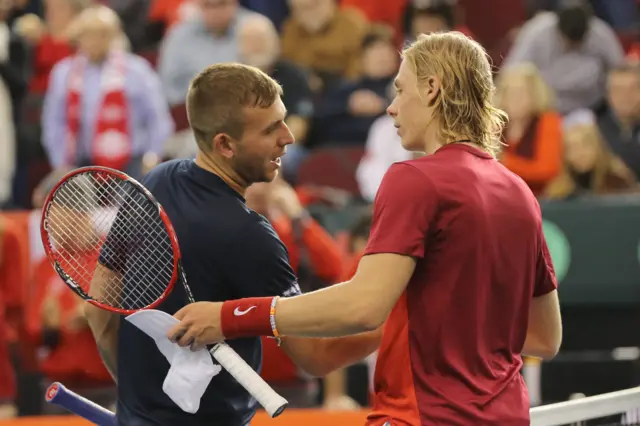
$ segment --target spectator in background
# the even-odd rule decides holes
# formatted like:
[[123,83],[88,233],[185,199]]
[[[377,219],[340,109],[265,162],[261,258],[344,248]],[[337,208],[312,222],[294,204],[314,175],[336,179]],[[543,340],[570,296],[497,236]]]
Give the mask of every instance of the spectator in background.
[[384,114],[389,103],[387,93],[398,68],[398,55],[394,45],[392,35],[382,27],[373,28],[364,38],[361,45],[359,58],[362,71],[361,77],[353,81],[348,81],[335,88],[328,91],[318,108],[317,118],[318,139],[324,143],[344,145],[348,144],[364,146],[369,129],[375,120]]
[[76,24],[74,38],[78,43],[78,54],[59,62],[53,69],[43,108],[43,140],[53,169],[73,166],[100,165],[122,170],[137,178],[141,178],[145,170],[156,164],[162,151],[164,142],[173,132],[173,123],[157,75],[144,59],[122,51],[118,44],[122,37],[118,16],[111,10],[101,5],[83,11]]
[[367,23],[360,14],[347,10],[340,10],[335,0],[290,0],[292,15],[283,25],[282,36],[282,54],[284,58],[310,71],[311,84],[314,91],[324,91],[343,78],[353,79],[359,76],[361,72],[360,54],[362,42],[367,30]]
[[56,63],[74,53],[74,47],[69,39],[69,33],[70,25],[80,12],[93,4],[94,0],[45,0],[44,7],[45,14],[44,21],[36,15],[32,14],[25,15],[16,22],[16,30],[27,42],[32,49],[32,69],[29,89],[30,95],[43,96],[47,88],[50,73]]
[[589,6],[583,1],[578,0],[570,2],[564,2],[555,13],[542,13],[537,15],[523,27],[503,65],[503,69],[518,63],[531,62],[540,70],[544,79],[556,93],[558,111],[563,115],[580,108],[598,109],[602,107],[605,96],[606,76],[609,70],[618,66],[623,62],[624,53],[620,43],[610,26],[600,19],[593,16]]
[[280,40],[274,24],[267,18],[261,15],[256,14],[243,21],[238,30],[240,49],[240,62],[259,68],[280,83],[283,88],[283,95],[282,99],[287,111],[286,123],[294,137],[296,143],[287,147],[287,153],[283,158],[283,174],[287,180],[294,181],[299,166],[305,156],[306,151],[304,146],[314,108],[312,93],[305,73],[297,65],[280,59]]
[[501,160],[506,167],[521,177],[529,186],[534,194],[540,194],[550,181],[556,177],[561,170],[563,159],[562,120],[553,107],[553,94],[534,65],[524,63],[507,68],[500,74],[497,84],[496,105],[508,114],[509,120],[503,134],[506,145]]
[[147,33],[150,42],[156,43],[161,41],[164,35],[176,24],[188,17],[191,17],[191,11],[194,6],[192,0],[151,0],[148,14]]
[[13,222],[3,217],[0,217],[0,385],[0,420],[14,418],[17,414],[17,410],[14,404],[16,393],[16,387],[15,372],[11,360],[9,348],[10,339],[8,338],[11,331],[7,320],[6,311],[6,306],[7,300],[15,296],[8,293],[15,293],[16,286],[19,288],[21,283],[15,281],[15,277],[11,274],[12,270],[9,266],[14,260],[11,256],[13,251],[18,248],[16,231]]
[[598,122],[600,130],[610,149],[625,162],[628,167],[635,173],[637,179],[640,180],[640,65],[636,64],[613,69],[609,74],[607,82],[607,110],[599,118]]
[[290,11],[289,6],[289,0],[240,0],[241,6],[265,16],[270,19],[278,30],[279,31],[283,23],[289,15]]
[[151,4],[151,0],[98,0],[112,9],[113,9],[120,18],[124,32],[130,44],[132,52],[139,52],[151,46],[147,33],[148,25],[148,17]]
[[30,208],[30,191],[29,180],[34,179],[38,180],[38,176],[33,176],[33,170],[40,168],[46,173],[49,162],[42,141],[42,125],[41,121],[43,101],[47,88],[51,71],[56,63],[73,54],[75,47],[69,37],[71,24],[81,11],[92,5],[94,0],[45,0],[43,5],[44,9],[44,19],[32,13],[24,15],[15,24],[16,32],[24,38],[31,51],[30,72],[24,74],[29,80],[29,89],[22,104],[20,122],[18,152],[18,169],[15,183],[16,205],[25,208]]
[[412,0],[405,12],[405,22],[407,42],[412,42],[421,34],[429,34],[435,32],[451,31],[453,30],[458,31],[472,38],[472,34],[468,27],[458,23],[457,14],[458,3],[457,0]]
[[[356,178],[361,196],[368,202],[373,203],[379,186],[385,173],[392,164],[396,162],[408,160],[412,158],[413,154],[403,148],[392,118],[387,115],[383,115],[375,120],[369,129],[365,149],[365,153],[360,162],[356,171]],[[391,86],[387,98],[392,99],[394,95]]]
[[638,185],[634,175],[617,156],[611,153],[599,132],[593,112],[585,109],[576,111],[566,117],[564,121],[565,159],[564,168],[560,175],[549,184],[545,191],[545,196],[551,199],[565,199],[591,193],[596,194],[602,194],[626,192],[637,190]]
[[166,36],[161,48],[158,60],[158,69],[164,90],[170,105],[184,104],[190,81],[203,69],[212,64],[227,62],[237,62],[239,58],[239,48],[237,34],[238,25],[246,18],[254,13],[238,6],[238,0],[194,0],[197,4],[200,13],[192,18],[184,20],[176,24]]
[[[298,277],[298,281],[303,291],[312,291],[340,281],[342,272],[343,253],[336,242],[307,212],[293,188],[280,179],[273,182],[253,184],[245,193],[247,206],[268,218],[288,251],[292,268]],[[263,361],[262,376],[283,395],[295,408],[309,408],[317,405],[318,397],[318,384],[316,380],[303,374],[279,347],[273,339],[263,338]],[[357,404],[347,396],[344,384],[344,370],[329,374],[325,387],[325,405],[334,408],[356,408]]]
[[[386,0],[340,0],[340,7],[344,9],[353,9],[364,15],[369,22],[386,25],[398,36],[402,36],[403,32],[403,19],[405,12],[408,7],[408,3],[413,3],[408,0],[396,0],[392,1]],[[401,43],[404,40],[396,40]]]
[[26,52],[23,43],[11,30],[6,21],[13,2],[9,0],[0,0],[0,121],[3,125],[0,125],[0,208],[9,204],[12,197],[12,184],[16,167],[16,134],[18,115],[18,108],[25,93],[26,86],[25,67]]

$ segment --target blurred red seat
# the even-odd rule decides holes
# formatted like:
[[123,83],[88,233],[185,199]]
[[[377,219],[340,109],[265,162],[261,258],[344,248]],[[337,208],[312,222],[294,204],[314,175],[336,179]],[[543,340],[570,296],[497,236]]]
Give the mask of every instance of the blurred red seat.
[[175,131],[177,132],[188,129],[189,127],[188,119],[186,109],[186,104],[180,104],[171,107],[171,115],[174,121],[175,125]]
[[356,196],[360,196],[358,185],[355,176],[356,170],[360,161],[364,154],[364,147],[347,147],[339,148],[326,148],[311,152],[309,156],[305,159],[299,169],[297,183],[298,185],[321,186],[331,187],[341,189],[350,193]]
[[139,53],[139,55],[148,61],[155,70],[157,67],[158,58],[159,54],[157,49],[153,49],[153,50],[144,51]]

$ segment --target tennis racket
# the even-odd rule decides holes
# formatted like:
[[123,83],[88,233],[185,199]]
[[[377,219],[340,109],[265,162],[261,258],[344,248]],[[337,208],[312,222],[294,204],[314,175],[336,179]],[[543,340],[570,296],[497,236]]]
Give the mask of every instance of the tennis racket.
[[[177,281],[181,281],[190,304],[195,301],[183,270],[178,240],[172,225],[162,206],[144,186],[123,172],[103,167],[78,168],[64,176],[49,193],[42,210],[41,235],[46,253],[53,267],[70,289],[88,302],[102,309],[126,315],[145,309],[154,308],[169,295]],[[272,418],[284,412],[288,402],[271,388],[232,348],[223,342],[208,348],[211,354],[265,409]]]
[[54,382],[48,387],[45,394],[45,400],[50,404],[54,404],[60,406],[81,417],[99,426],[116,426],[116,417],[114,413],[75,393],[58,382]]

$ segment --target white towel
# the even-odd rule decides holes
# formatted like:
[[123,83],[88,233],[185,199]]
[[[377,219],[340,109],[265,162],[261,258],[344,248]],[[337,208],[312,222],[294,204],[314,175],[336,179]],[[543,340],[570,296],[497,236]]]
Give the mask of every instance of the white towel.
[[156,310],[143,310],[130,315],[125,319],[155,340],[158,348],[170,364],[170,369],[163,384],[163,391],[184,411],[190,413],[196,413],[200,405],[200,401],[210,382],[221,370],[220,366],[214,363],[207,349],[203,349],[194,352],[187,348],[183,348],[172,342],[166,337],[166,332],[178,322],[176,318],[164,312]]

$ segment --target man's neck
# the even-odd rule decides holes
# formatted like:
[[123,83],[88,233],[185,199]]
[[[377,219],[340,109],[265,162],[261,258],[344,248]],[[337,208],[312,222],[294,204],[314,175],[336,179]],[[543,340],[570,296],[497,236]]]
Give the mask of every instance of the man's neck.
[[230,187],[244,197],[247,186],[240,177],[231,172],[226,171],[225,168],[218,164],[208,155],[198,150],[195,161],[198,166],[203,169],[218,176]]

